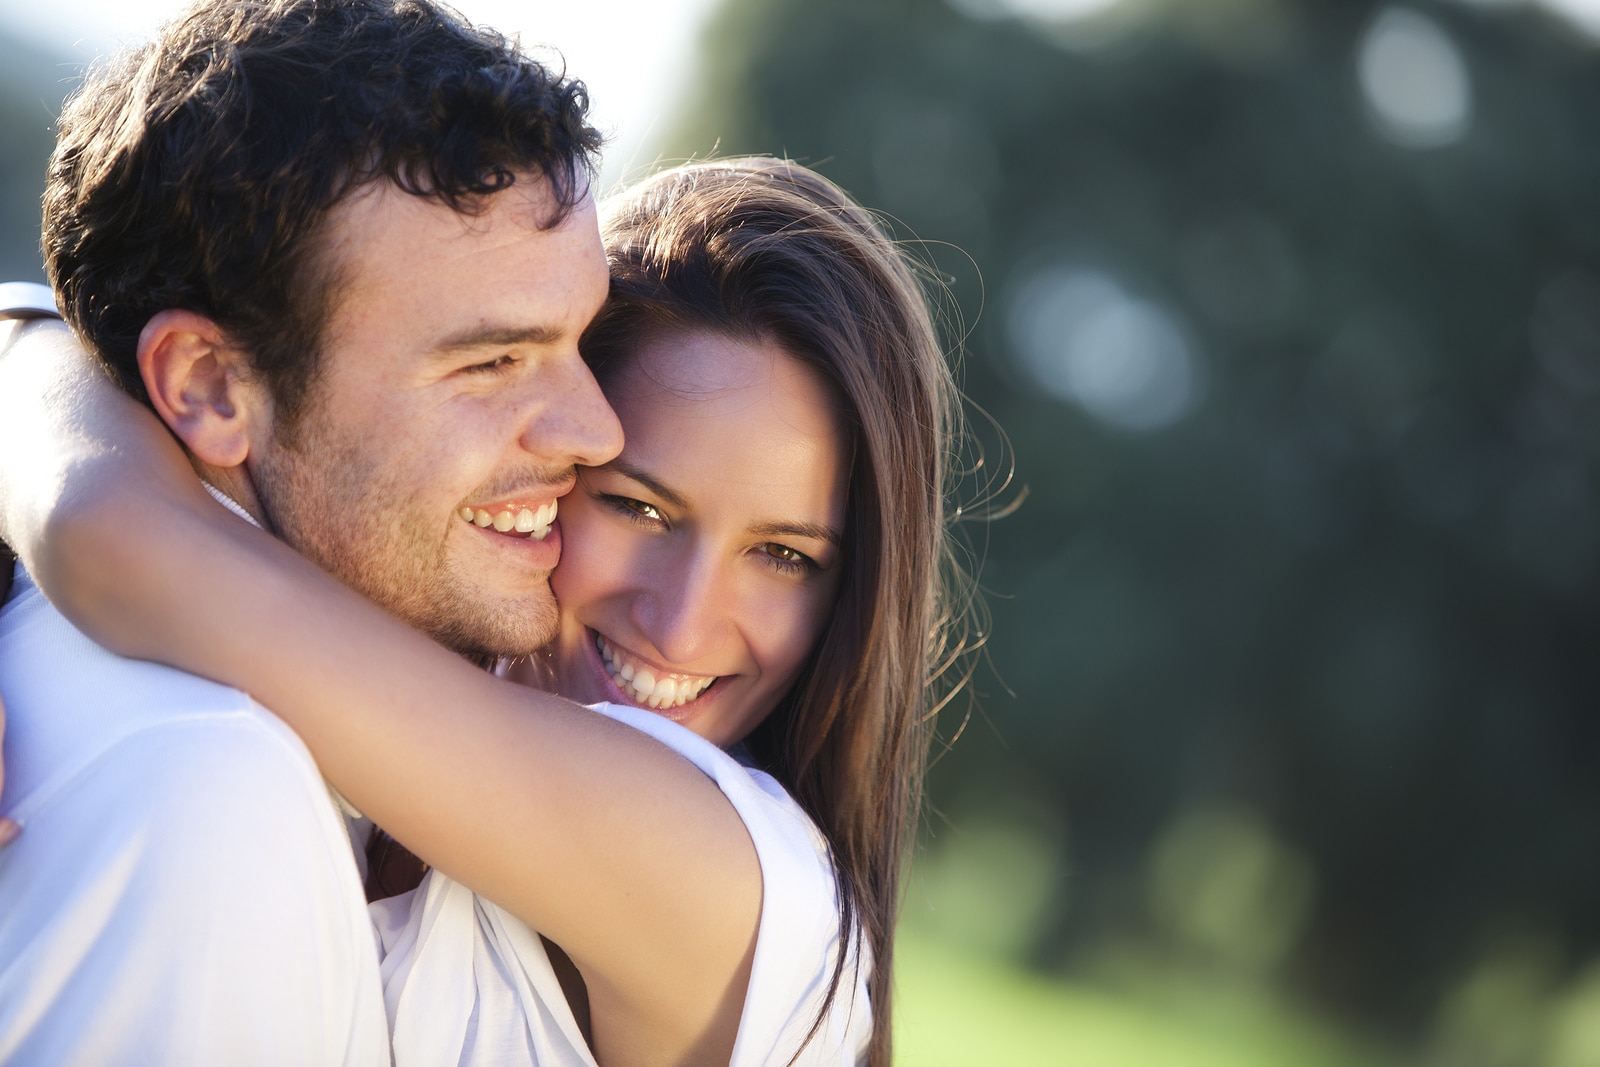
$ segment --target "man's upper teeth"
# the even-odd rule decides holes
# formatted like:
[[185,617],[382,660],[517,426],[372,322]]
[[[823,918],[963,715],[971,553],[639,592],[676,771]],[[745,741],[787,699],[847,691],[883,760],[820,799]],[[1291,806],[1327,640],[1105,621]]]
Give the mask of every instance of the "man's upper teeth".
[[659,677],[650,668],[636,665],[621,652],[615,649],[601,636],[596,634],[596,644],[608,672],[622,692],[638,703],[652,708],[677,707],[698,697],[716,680],[714,676],[663,675]]
[[552,501],[536,509],[522,508],[517,510],[505,509],[492,513],[482,508],[463,507],[458,514],[462,519],[479,527],[493,527],[497,532],[508,533],[514,531],[535,540],[542,540],[546,537],[557,514],[557,503]]

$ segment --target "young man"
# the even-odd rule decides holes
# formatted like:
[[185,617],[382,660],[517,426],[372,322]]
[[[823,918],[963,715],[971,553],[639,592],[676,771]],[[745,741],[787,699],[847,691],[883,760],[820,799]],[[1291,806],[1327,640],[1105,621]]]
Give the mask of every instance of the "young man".
[[[477,31],[421,0],[209,0],[89,83],[65,109],[45,199],[45,257],[60,311],[112,376],[162,416],[218,497],[390,610],[459,652],[480,659],[529,651],[550,636],[556,616],[546,577],[560,554],[554,501],[571,483],[574,465],[606,462],[620,447],[620,430],[577,352],[578,334],[606,297],[607,275],[587,182],[598,137],[586,123],[583,87],[556,79],[498,36]],[[377,963],[357,865],[334,804],[299,740],[245,695],[172,670],[115,658],[70,627],[21,572],[0,616],[0,688],[9,716],[2,812],[28,827],[0,856],[0,1063],[388,1063],[387,1037]],[[49,375],[50,327],[30,326],[28,372]]]

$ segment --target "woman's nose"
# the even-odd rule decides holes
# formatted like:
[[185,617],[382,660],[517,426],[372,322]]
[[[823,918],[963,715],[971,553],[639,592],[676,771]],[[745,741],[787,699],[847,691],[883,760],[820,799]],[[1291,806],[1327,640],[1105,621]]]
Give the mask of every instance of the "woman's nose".
[[701,555],[655,567],[649,591],[636,599],[634,604],[635,624],[652,643],[658,653],[672,664],[691,665],[720,650],[733,626],[730,582],[716,561]]

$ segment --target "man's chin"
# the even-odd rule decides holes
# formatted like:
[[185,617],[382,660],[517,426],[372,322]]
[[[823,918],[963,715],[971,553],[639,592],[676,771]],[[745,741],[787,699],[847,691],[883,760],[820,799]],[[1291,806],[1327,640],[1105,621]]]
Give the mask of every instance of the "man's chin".
[[502,603],[464,617],[457,606],[447,613],[432,613],[426,618],[409,620],[416,628],[428,634],[441,644],[480,666],[488,667],[500,660],[525,657],[548,644],[555,637],[558,620],[553,601],[545,597],[542,603]]

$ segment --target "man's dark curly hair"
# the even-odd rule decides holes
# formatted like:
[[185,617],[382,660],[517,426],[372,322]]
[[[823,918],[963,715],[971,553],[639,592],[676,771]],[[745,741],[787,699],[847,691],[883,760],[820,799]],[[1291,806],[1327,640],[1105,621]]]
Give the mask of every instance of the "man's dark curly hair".
[[542,225],[555,226],[586,193],[601,137],[588,123],[586,89],[524,55],[517,44],[427,0],[203,0],[147,43],[91,77],[64,108],[44,200],[43,254],[63,315],[126,391],[149,403],[135,359],[140,330],[159,310],[181,308],[207,315],[246,353],[275,399],[279,430],[293,429],[317,369],[319,342],[337,298],[338,274],[321,247],[330,211],[363,185],[384,180],[467,214],[483,209],[485,198],[527,174],[547,182],[557,209]]

